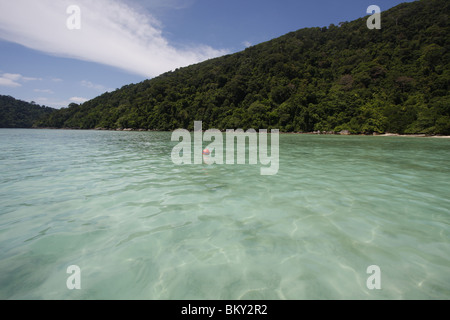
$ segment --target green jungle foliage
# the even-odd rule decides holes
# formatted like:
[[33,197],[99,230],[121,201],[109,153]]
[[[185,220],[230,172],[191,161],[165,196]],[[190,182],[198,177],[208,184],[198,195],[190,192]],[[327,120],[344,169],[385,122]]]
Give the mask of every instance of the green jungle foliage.
[[14,99],[13,97],[9,96],[0,95],[0,128],[31,128],[36,121],[50,114],[56,110],[54,109],[43,106],[36,105],[36,104]]
[[326,27],[306,28],[249,48],[243,51],[165,73],[153,79],[125,86],[113,92],[104,94],[80,105],[73,104],[50,115],[35,124],[42,127],[93,128],[126,128],[159,130],[192,129],[194,120],[203,120],[203,129],[252,128],[276,128],[286,132],[337,131],[348,130],[352,133],[394,132],[401,133],[450,134],[450,63],[449,24],[450,0],[423,0],[402,4],[381,13],[381,29],[367,29],[367,17]]

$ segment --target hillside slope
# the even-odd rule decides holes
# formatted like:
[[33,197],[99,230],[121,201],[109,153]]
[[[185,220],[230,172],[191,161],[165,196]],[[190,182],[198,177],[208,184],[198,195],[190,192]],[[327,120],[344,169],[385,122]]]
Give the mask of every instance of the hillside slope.
[[50,114],[56,110],[51,108],[41,106],[16,99],[10,96],[0,95],[0,128],[32,128],[33,123]]
[[449,24],[450,0],[422,0],[399,5],[381,14],[381,30],[369,30],[366,25],[367,17],[335,26],[302,29],[236,53],[166,73],[153,79],[126,86],[114,92],[104,94],[81,105],[74,105],[56,112],[37,124],[37,126],[79,128],[138,128],[162,130],[184,128],[193,129],[193,120],[203,120],[203,128],[231,128],[278,128],[283,131],[296,131],[300,132],[349,130],[354,133],[388,132],[407,133],[450,134],[450,63]]

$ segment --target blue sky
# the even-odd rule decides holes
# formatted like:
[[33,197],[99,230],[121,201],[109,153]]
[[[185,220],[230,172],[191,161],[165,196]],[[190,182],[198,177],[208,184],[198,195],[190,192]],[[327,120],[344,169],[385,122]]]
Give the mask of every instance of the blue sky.
[[[296,0],[98,0],[0,0],[0,94],[10,95],[16,98],[56,108],[65,107],[72,102],[80,103],[127,84],[139,82],[167,71],[218,56],[243,50],[247,46],[257,44],[305,27],[326,26],[344,21],[349,21],[365,16],[368,6],[377,5],[384,11],[400,3],[412,1],[390,0],[316,0],[312,1]],[[66,23],[71,14],[65,11],[73,4],[80,8],[80,29],[68,30]]]

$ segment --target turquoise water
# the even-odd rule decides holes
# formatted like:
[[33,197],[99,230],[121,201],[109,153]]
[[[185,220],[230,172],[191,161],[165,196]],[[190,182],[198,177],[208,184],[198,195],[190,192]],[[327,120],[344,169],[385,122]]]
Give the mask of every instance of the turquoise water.
[[[260,165],[173,165],[170,156],[175,143],[170,141],[171,133],[49,130],[0,130],[0,299],[450,299],[450,139],[390,137],[285,135],[280,135],[280,166],[278,175],[260,176]],[[76,264],[81,270],[81,290],[68,290],[66,268]],[[376,264],[380,269],[381,290],[368,290],[366,268]]]

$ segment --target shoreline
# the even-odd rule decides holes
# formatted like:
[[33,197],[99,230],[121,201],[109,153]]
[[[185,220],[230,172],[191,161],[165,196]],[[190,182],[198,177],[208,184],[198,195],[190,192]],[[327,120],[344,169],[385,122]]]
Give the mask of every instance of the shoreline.
[[329,133],[321,133],[309,132],[305,133],[297,132],[280,132],[280,134],[296,134],[317,135],[324,135],[345,136],[362,136],[371,137],[369,136],[378,137],[406,137],[427,138],[441,138],[450,139],[450,136],[444,135],[438,135],[416,134],[399,134],[395,133],[373,134],[351,134]]
[[[281,132],[280,130],[280,134],[310,135],[320,135],[343,136],[357,136],[390,137],[405,137],[428,138],[433,138],[450,139],[450,135],[442,135],[420,134],[408,134],[388,133],[378,134],[380,133],[366,134],[352,134],[348,132],[322,132],[318,131],[312,132]],[[43,127],[42,127],[34,127],[30,128],[0,128],[1,129],[32,129],[43,130],[47,129],[56,130],[70,130],[93,131],[109,131],[142,132],[173,132],[171,131],[167,131],[151,129],[144,129],[122,128],[115,129],[99,128],[92,129],[70,128]],[[225,133],[225,130],[221,130],[221,132]],[[205,130],[201,131],[205,133]]]

